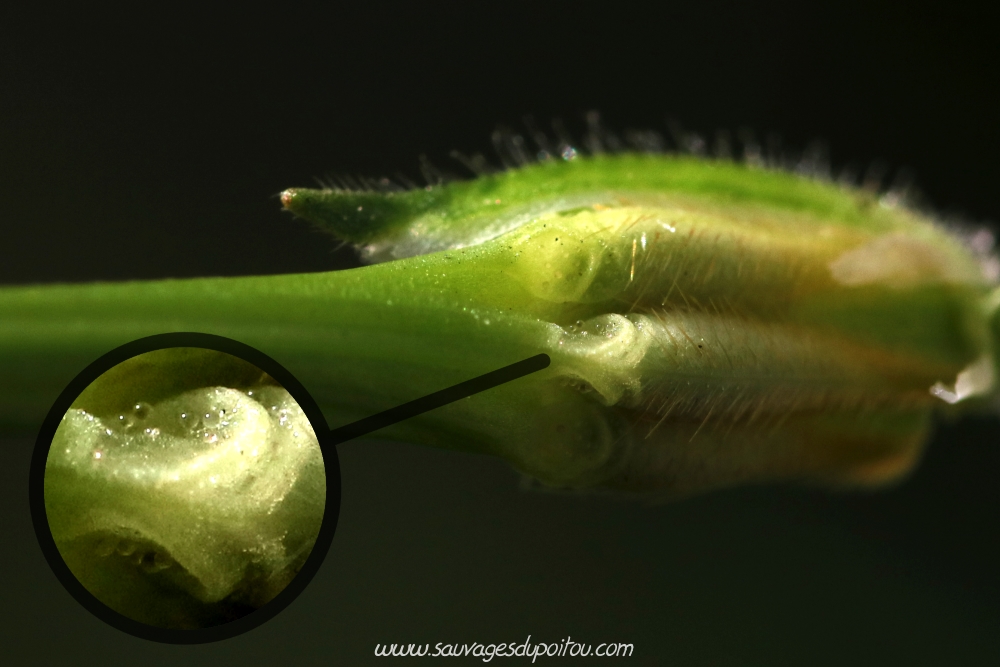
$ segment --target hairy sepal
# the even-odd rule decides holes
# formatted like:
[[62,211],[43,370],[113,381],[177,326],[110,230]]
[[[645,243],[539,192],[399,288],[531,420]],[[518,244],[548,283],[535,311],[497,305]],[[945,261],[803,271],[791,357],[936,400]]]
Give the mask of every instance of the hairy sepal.
[[898,478],[916,463],[934,410],[994,392],[994,341],[985,303],[993,282],[979,259],[941,226],[910,210],[881,202],[874,194],[739,164],[660,156],[605,156],[563,164],[543,164],[442,188],[449,203],[413,211],[409,222],[375,230],[361,240],[365,255],[374,261],[419,255],[399,262],[479,306],[485,325],[504,317],[554,360],[548,373],[522,380],[518,396],[497,389],[490,414],[520,414],[517,426],[502,419],[470,430],[470,442],[459,446],[500,454],[531,475],[555,485],[685,493],[735,483],[793,478],[852,484],[878,484]]

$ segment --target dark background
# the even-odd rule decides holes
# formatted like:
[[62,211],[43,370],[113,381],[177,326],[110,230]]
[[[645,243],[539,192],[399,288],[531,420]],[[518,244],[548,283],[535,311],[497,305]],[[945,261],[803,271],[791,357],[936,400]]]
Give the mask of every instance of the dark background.
[[[280,211],[277,192],[331,173],[379,176],[401,172],[419,181],[418,155],[460,173],[448,150],[491,152],[489,132],[530,112],[542,122],[557,116],[580,131],[583,111],[599,108],[608,127],[664,129],[667,114],[703,133],[744,126],[781,133],[785,147],[800,148],[817,136],[829,142],[835,167],[879,162],[912,169],[927,201],[940,211],[979,222],[1000,221],[996,19],[992,15],[804,6],[808,3],[642,7],[618,2],[602,5],[497,3],[490,8],[327,3],[321,8],[234,9],[226,16],[194,11],[4,14],[0,26],[0,284],[314,271],[354,266],[353,254]],[[499,461],[399,445],[350,443],[341,448],[344,493],[341,524],[326,563],[308,590],[280,616],[243,637],[201,647],[158,645],[122,634],[92,617],[65,593],[45,564],[29,525],[26,484],[31,441],[5,440],[0,518],[1,648],[16,663],[56,664],[91,656],[103,664],[367,664],[377,642],[440,642],[609,641],[634,642],[633,664],[696,665],[994,665],[1000,650],[1000,423],[985,419],[941,427],[918,474],[891,491],[850,495],[786,488],[734,490],[666,506],[523,490],[516,475]]]

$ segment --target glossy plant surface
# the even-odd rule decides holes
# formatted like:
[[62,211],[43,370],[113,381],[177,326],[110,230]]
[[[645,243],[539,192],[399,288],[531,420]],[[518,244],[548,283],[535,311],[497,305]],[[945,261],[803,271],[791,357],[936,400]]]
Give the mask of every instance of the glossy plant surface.
[[402,190],[383,183],[365,190],[288,190],[281,196],[285,207],[357,245],[373,266],[332,273],[7,289],[0,293],[0,357],[6,389],[0,420],[11,427],[31,425],[68,372],[110,348],[140,336],[171,331],[198,331],[236,338],[275,358],[305,384],[335,427],[541,352],[552,357],[550,369],[386,429],[376,436],[499,456],[546,484],[567,488],[606,488],[673,496],[739,483],[789,479],[836,484],[878,484],[897,478],[916,463],[935,412],[987,404],[994,392],[996,260],[989,254],[989,235],[959,235],[904,205],[895,193],[880,193],[754,164],[671,154],[578,155],[566,149],[561,156],[462,182]]
[[210,627],[240,617],[266,604],[292,580],[310,553],[322,523],[326,493],[323,459],[313,428],[289,393],[256,367],[224,353],[194,348],[171,348],[140,355],[112,368],[90,385],[63,417],[49,450],[44,479],[45,512],[57,548],[73,574],[98,600],[135,621],[166,628]]

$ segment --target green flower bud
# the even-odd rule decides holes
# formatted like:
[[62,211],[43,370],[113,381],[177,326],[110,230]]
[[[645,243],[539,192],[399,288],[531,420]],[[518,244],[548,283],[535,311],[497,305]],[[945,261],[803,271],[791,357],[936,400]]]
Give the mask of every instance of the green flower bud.
[[282,195],[286,207],[356,244],[374,261],[397,259],[426,285],[426,296],[447,294],[481,312],[481,326],[499,329],[494,345],[518,331],[553,359],[549,374],[496,393],[493,401],[521,424],[496,427],[494,451],[550,484],[575,487],[601,486],[680,493],[739,482],[792,477],[840,483],[880,484],[910,469],[920,453],[933,409],[993,391],[994,362],[988,298],[995,281],[995,259],[979,256],[950,231],[887,197],[781,172],[728,162],[662,155],[616,155],[547,163],[426,190],[390,193],[290,190]]
[[286,190],[285,207],[353,243],[374,266],[332,273],[0,290],[0,371],[5,379],[0,425],[32,424],[73,372],[109,348],[141,336],[170,331],[197,331],[235,338],[268,354],[290,370],[315,397],[333,428],[538,353],[550,355],[550,368],[372,434],[426,445],[498,455],[545,484],[570,488],[607,488],[675,495],[744,482],[793,479],[839,484],[879,484],[903,475],[918,459],[933,412],[983,404],[995,394],[996,261],[940,225],[886,196],[780,171],[684,156],[617,154],[544,162],[468,181],[406,191]]

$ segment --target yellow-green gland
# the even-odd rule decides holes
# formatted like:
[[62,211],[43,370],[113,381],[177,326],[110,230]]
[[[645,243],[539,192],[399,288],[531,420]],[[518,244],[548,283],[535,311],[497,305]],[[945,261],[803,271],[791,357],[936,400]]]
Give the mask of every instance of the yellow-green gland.
[[[48,453],[43,484],[46,521],[59,553],[73,575],[98,600],[124,616],[149,625],[178,629],[215,626],[238,618],[270,602],[294,578],[312,551],[324,516],[326,485],[323,459],[315,432],[301,409],[286,390],[254,366],[223,353],[193,348],[169,348],[134,357],[103,374],[80,395],[62,418]],[[193,367],[216,386],[185,388],[176,376]]]

